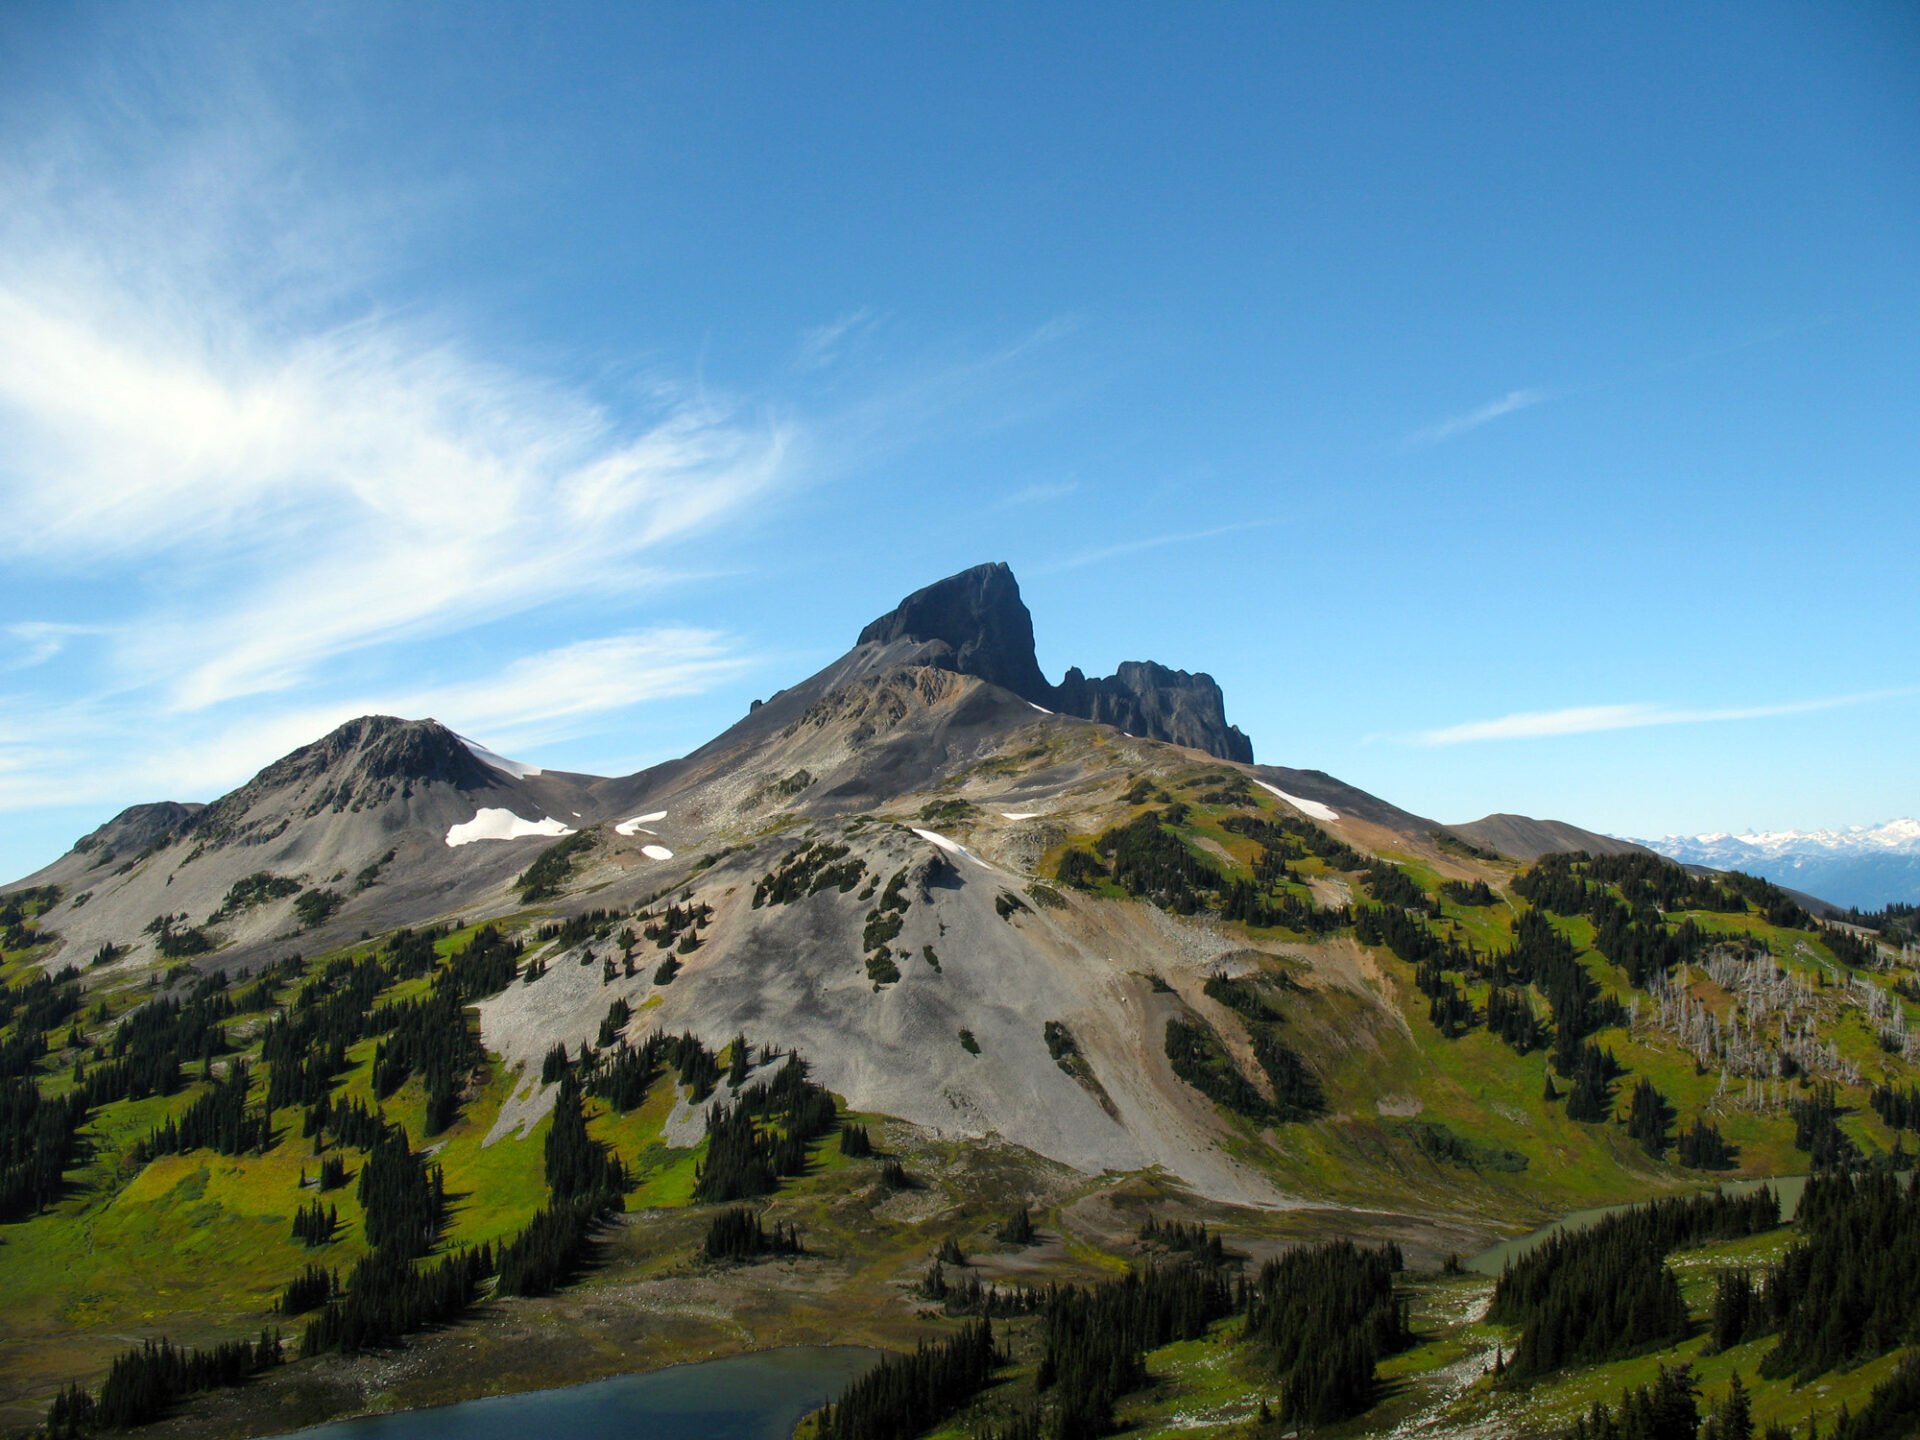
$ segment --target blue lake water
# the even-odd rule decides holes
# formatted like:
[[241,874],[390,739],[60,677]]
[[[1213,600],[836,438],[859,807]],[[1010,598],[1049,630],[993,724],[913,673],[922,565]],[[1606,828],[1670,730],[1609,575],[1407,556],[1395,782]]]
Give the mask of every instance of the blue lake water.
[[798,1421],[880,1360],[879,1351],[853,1347],[792,1347],[549,1390],[481,1399],[444,1407],[338,1422],[298,1432],[281,1440],[524,1440],[528,1437],[552,1437],[556,1440],[787,1440]]

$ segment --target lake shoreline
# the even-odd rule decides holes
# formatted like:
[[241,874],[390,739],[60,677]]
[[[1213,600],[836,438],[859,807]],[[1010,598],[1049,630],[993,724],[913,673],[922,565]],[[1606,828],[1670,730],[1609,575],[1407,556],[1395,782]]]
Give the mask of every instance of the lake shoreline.
[[550,1430],[565,1432],[572,1440],[611,1440],[631,1434],[638,1419],[663,1440],[727,1440],[784,1440],[801,1419],[882,1359],[883,1352],[864,1346],[777,1346],[714,1359],[686,1361],[605,1378],[386,1413],[340,1418],[272,1436],[269,1440],[482,1440]]

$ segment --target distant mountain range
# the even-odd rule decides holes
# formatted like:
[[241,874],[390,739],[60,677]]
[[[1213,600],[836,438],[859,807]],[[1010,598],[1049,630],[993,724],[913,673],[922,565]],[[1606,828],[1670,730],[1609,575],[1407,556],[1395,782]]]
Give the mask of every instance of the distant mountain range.
[[1874,911],[1891,902],[1920,902],[1920,820],[1905,817],[1879,825],[1805,831],[1788,830],[1737,835],[1721,833],[1639,840],[1635,842],[1683,863],[1754,874],[1845,906]]

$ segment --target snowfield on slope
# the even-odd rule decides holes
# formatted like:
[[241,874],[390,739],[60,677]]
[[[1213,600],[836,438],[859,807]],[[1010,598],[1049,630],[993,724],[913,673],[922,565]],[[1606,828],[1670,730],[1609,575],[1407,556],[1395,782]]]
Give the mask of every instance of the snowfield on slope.
[[557,819],[527,820],[506,809],[496,808],[481,808],[472,820],[450,827],[445,838],[446,846],[455,847],[483,840],[506,840],[535,836],[558,837],[576,833]]
[[540,776],[543,772],[542,767],[527,764],[509,759],[466,737],[460,735],[455,736],[473,754],[485,764],[510,776],[521,779]]
[[933,831],[913,827],[913,834],[947,852],[961,856],[984,868],[991,869],[995,868],[965,847],[945,836]]
[[1327,821],[1336,821],[1340,818],[1337,812],[1322,802],[1295,796],[1271,784],[1256,778],[1255,783],[1312,818]]
[[636,816],[615,825],[615,832],[622,836],[631,836],[638,832],[643,832],[643,827],[666,819],[667,811],[657,811]]

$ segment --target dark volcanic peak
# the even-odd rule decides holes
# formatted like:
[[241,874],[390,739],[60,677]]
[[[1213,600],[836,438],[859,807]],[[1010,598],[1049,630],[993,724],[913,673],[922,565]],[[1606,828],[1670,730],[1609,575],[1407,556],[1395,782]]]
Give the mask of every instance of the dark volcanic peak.
[[892,611],[864,627],[857,643],[886,645],[898,640],[911,640],[929,648],[920,662],[983,679],[1036,702],[1053,692],[1037,664],[1031,616],[1020,595],[1018,584],[1007,564],[1002,562],[979,565],[916,591]]
[[1223,692],[1210,676],[1171,669],[1152,662],[1124,662],[1114,676],[1089,679],[1077,667],[1069,669],[1060,687],[1049,684],[1038,666],[1031,618],[1009,566],[999,562],[977,566],[912,593],[893,610],[862,629],[858,644],[887,646],[903,640],[920,646],[912,661],[983,679],[1056,712],[1113,725],[1131,734],[1191,747],[1225,759],[1251,763],[1254,754],[1248,737],[1225,721]]
[[1249,737],[1225,721],[1223,693],[1210,675],[1170,669],[1153,662],[1122,661],[1114,677],[1089,679],[1076,667],[1069,669],[1055,694],[1057,710],[1115,726],[1124,731],[1206,751],[1229,760],[1252,763],[1254,755]]

